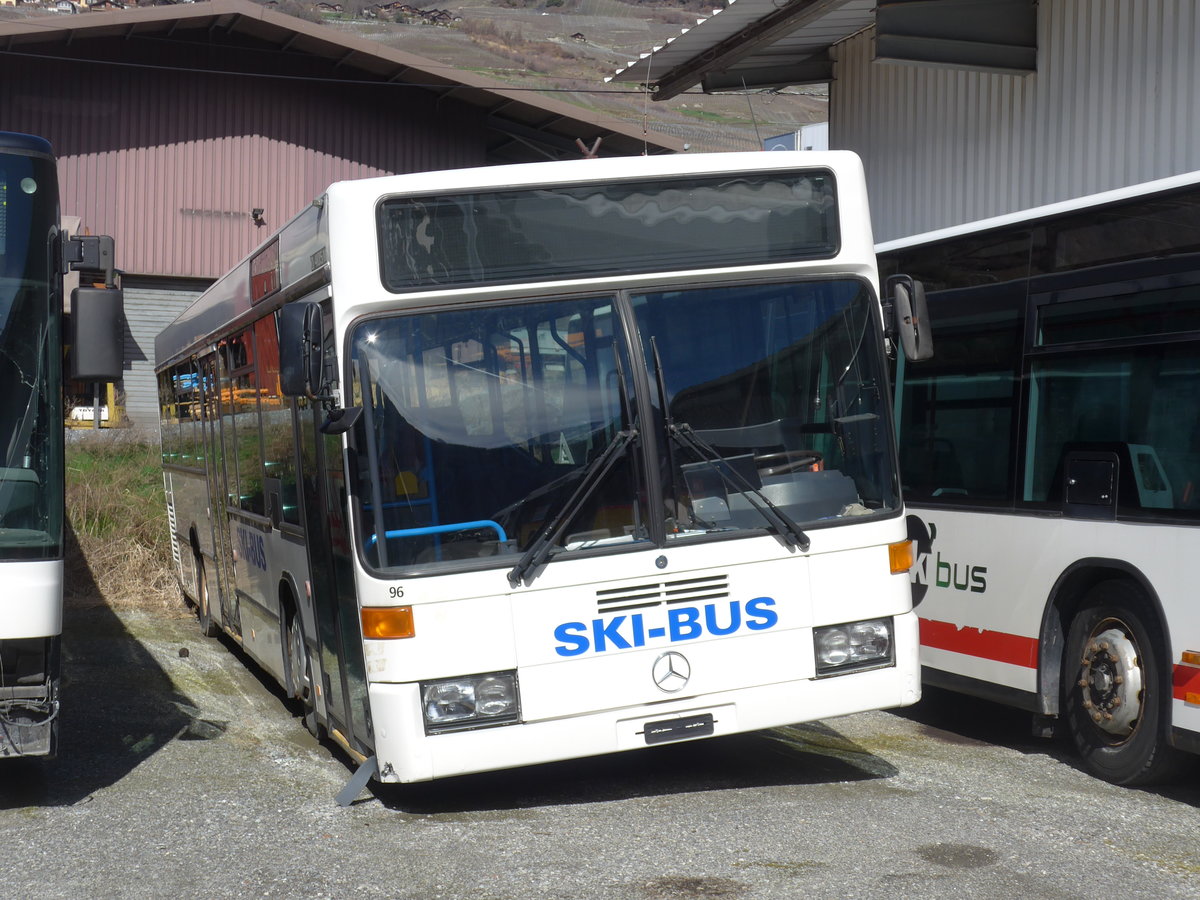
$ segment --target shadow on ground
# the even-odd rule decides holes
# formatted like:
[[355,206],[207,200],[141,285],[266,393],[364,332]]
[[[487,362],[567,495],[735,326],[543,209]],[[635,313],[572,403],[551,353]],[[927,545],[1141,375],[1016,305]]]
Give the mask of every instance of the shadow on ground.
[[371,785],[373,795],[391,809],[422,815],[504,810],[603,802],[634,798],[720,790],[874,780],[897,775],[895,767],[819,722],[757,732],[588,758],[409,785]]
[[177,690],[159,664],[104,601],[72,533],[68,527],[66,563],[67,601],[64,612],[59,750],[56,759],[25,759],[0,762],[0,808],[70,805],[86,801],[93,794],[119,781],[170,740],[216,736],[222,726],[194,718],[189,698]]
[[[925,686],[921,701],[916,705],[891,712],[919,724],[922,735],[946,743],[983,743],[1006,747],[1027,755],[1043,755],[1090,775],[1072,745],[1063,724],[1059,723],[1056,735],[1052,738],[1037,737],[1032,734],[1032,714],[1026,711],[940,688]],[[1200,757],[1188,770],[1170,783],[1140,788],[1178,802],[1200,807]]]
[[1064,760],[1068,750],[1060,740],[1035,737],[1032,732],[1032,714],[1026,711],[936,687],[924,686],[921,701],[915,705],[890,711],[896,715],[919,724],[923,735],[943,742],[968,744],[976,742],[999,745],[1024,753],[1050,755]]

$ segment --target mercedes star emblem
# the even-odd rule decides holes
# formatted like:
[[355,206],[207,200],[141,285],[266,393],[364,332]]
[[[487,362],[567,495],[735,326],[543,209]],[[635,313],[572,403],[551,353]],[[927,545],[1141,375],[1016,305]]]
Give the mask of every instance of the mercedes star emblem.
[[674,693],[684,689],[690,677],[690,665],[686,657],[676,651],[669,651],[660,655],[655,661],[652,668],[652,676],[655,683],[663,692]]

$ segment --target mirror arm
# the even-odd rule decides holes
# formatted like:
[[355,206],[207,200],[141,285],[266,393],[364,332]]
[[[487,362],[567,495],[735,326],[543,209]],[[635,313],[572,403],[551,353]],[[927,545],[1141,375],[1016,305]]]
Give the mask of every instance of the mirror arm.
[[322,434],[338,435],[342,434],[353,428],[363,413],[363,408],[359,406],[335,408],[329,410],[324,421],[318,429]]

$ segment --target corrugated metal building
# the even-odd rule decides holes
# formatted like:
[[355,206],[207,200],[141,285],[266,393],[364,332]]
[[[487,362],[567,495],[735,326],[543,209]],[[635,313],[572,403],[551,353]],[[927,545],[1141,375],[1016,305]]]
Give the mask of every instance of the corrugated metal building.
[[640,127],[587,115],[584,110],[269,10],[247,0],[214,0],[203,3],[67,17],[43,17],[0,22],[0,128],[43,135],[59,155],[63,216],[78,216],[87,231],[113,235],[126,293],[128,363],[124,385],[126,414],[137,426],[157,423],[157,393],[153,376],[153,338],[191,299],[333,181],[375,175],[573,157],[599,137],[601,155],[633,155],[682,149],[672,138],[644,134]]
[[863,32],[835,46],[832,52],[837,79],[831,86],[831,138],[839,146],[858,150],[868,162],[877,238],[885,240],[1200,169],[1200,10],[1195,0],[1044,0],[1037,7],[1037,71],[1026,74],[998,73],[957,68],[875,63],[875,32]]
[[617,81],[649,81],[663,98],[698,84],[714,90],[830,81],[830,146],[859,152],[868,172],[876,239],[885,240],[1200,169],[1200,5],[1194,0],[802,0],[781,7],[772,0],[737,0],[726,9],[614,76]]

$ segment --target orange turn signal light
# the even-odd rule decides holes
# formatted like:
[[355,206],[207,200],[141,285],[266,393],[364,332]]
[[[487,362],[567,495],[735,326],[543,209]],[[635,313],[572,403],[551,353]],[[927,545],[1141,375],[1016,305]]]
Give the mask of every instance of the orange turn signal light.
[[361,611],[361,620],[364,639],[389,639],[410,638],[416,636],[411,605],[400,607],[364,607]]
[[888,548],[891,573],[896,574],[906,573],[911,569],[915,562],[914,544],[910,539],[899,543],[890,544]]
[[1196,666],[1200,666],[1200,652],[1192,651],[1183,651],[1181,655],[1181,662],[1185,664]]

